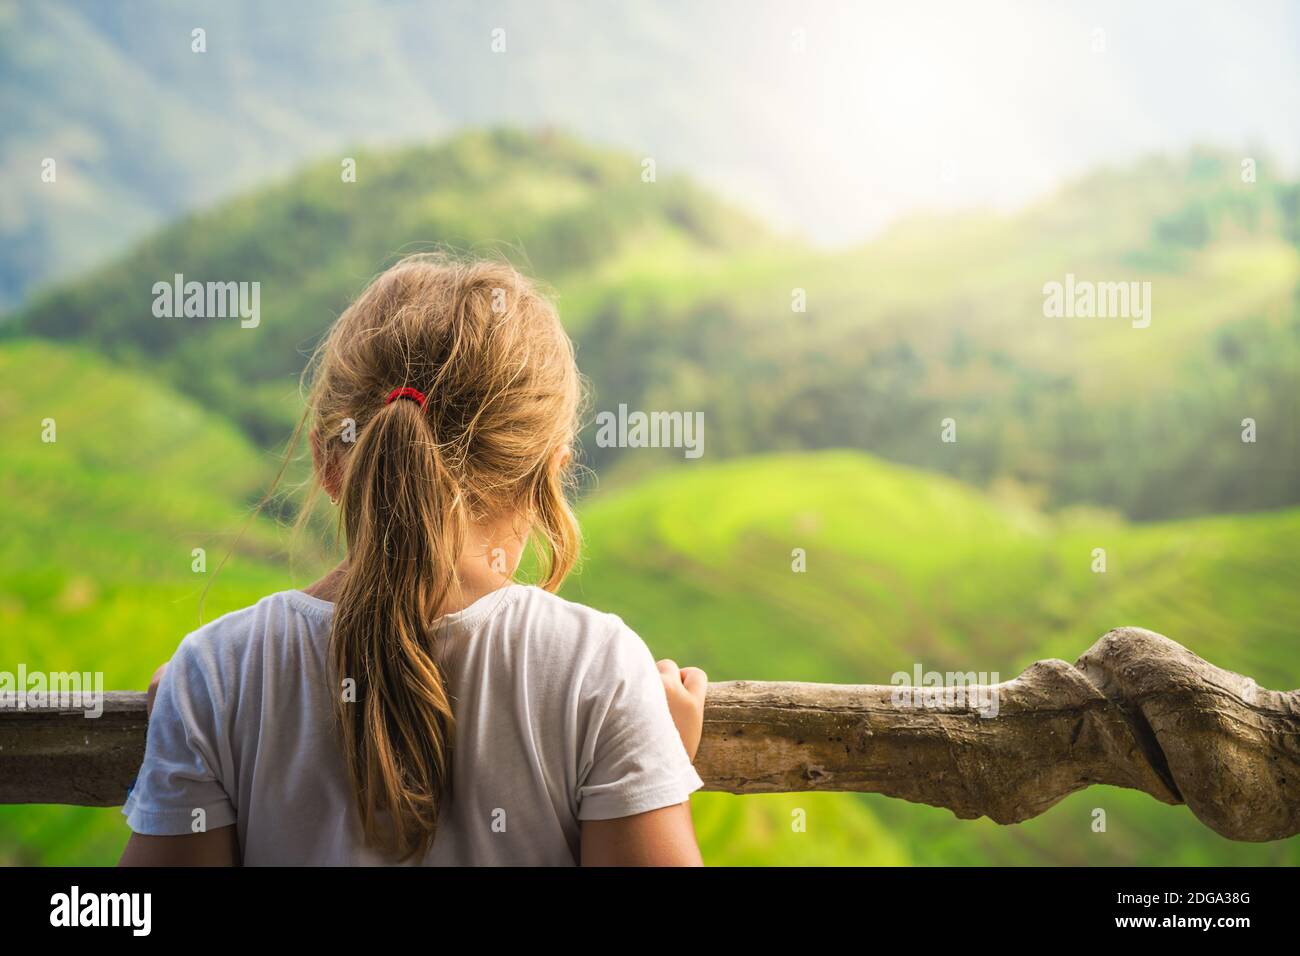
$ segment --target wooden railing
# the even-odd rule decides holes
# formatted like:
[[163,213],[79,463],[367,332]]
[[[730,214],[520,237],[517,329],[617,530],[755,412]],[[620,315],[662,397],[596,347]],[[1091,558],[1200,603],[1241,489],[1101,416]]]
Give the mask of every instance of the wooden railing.
[[[900,700],[900,687],[739,681],[711,685],[706,702],[704,738],[695,764],[708,789],[738,793],[828,790],[873,792],[949,809],[960,818],[987,817],[1006,825],[1039,815],[1070,793],[1098,783],[1140,790],[1167,804],[1185,803],[1203,823],[1227,838],[1245,841],[1279,840],[1300,833],[1300,693],[1263,690],[1253,680],[1211,665],[1173,641],[1149,631],[1125,627],[1106,634],[1072,665],[1058,660],[1039,661],[1013,680],[990,686],[964,688],[947,700]],[[121,804],[142,760],[147,725],[144,693],[109,693],[101,716],[89,720],[81,710],[0,705],[0,802],[109,806]]]

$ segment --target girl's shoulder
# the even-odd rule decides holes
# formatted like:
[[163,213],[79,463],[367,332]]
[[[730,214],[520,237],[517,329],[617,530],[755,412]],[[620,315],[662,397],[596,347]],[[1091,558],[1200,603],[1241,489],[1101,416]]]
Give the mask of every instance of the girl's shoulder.
[[289,638],[299,635],[306,637],[318,632],[327,632],[333,606],[295,589],[269,594],[252,605],[225,613],[197,628],[182,639],[172,661],[181,660],[203,671],[227,674],[244,660],[259,658],[266,642],[271,639],[283,646]]
[[565,598],[536,586],[515,584],[506,614],[501,615],[498,625],[502,630],[536,643],[548,658],[565,668],[570,678],[586,676],[604,682],[617,679],[629,671],[642,671],[648,661],[654,667],[650,650],[640,635],[617,614],[600,610]]
[[601,642],[616,641],[628,635],[637,636],[619,615],[573,601],[534,585],[512,585],[509,606],[517,623],[522,623],[530,629],[542,630],[554,638]]

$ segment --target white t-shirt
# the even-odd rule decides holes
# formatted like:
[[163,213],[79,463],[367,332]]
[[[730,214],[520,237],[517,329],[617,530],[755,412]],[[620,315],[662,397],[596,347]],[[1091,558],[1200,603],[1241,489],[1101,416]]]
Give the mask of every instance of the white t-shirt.
[[[456,721],[450,792],[444,795],[438,834],[428,855],[412,862],[428,865],[573,865],[579,858],[580,820],[614,819],[684,802],[701,784],[672,721],[660,676],[646,643],[616,616],[595,611],[531,586],[509,585],[442,619],[436,637]],[[298,591],[284,591],[209,623],[183,639],[161,682],[149,726],[144,763],[123,810],[131,829],[144,835],[190,834],[200,814],[207,830],[236,823],[244,864],[348,865],[396,862],[365,845],[336,735],[328,647],[333,605]]]

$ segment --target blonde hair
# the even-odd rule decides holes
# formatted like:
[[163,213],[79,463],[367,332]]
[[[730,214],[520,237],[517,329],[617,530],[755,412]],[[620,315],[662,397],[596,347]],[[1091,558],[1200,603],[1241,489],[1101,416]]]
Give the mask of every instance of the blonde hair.
[[[341,527],[348,555],[329,640],[336,680],[356,680],[355,704],[335,695],[341,746],[367,842],[402,858],[427,852],[436,834],[440,807],[450,778],[454,712],[434,650],[439,612],[459,595],[456,568],[472,522],[520,516],[542,553],[543,587],[556,590],[577,559],[579,531],[564,492],[569,448],[574,438],[582,391],[573,350],[552,303],[510,265],[489,261],[459,261],[438,254],[406,257],[375,279],[333,325],[304,376],[311,386],[304,421],[311,421],[321,469],[338,480]],[[422,391],[427,401],[386,400],[394,388]]]

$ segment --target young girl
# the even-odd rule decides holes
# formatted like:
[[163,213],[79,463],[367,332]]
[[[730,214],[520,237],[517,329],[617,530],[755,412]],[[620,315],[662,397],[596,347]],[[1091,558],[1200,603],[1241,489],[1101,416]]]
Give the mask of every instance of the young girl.
[[[184,638],[158,684],[143,766],[123,811],[133,832],[122,864],[699,864],[687,796],[703,784],[691,764],[701,735],[705,676],[652,657],[643,641],[618,618],[554,596],[577,556],[578,528],[563,494],[581,396],[573,350],[552,305],[519,274],[503,264],[413,256],[383,273],[337,321],[313,361],[308,407],[316,482],[338,504],[348,555],[341,565],[308,589],[284,591],[212,622]],[[516,585],[513,577],[529,538],[545,542],[543,586]]]

